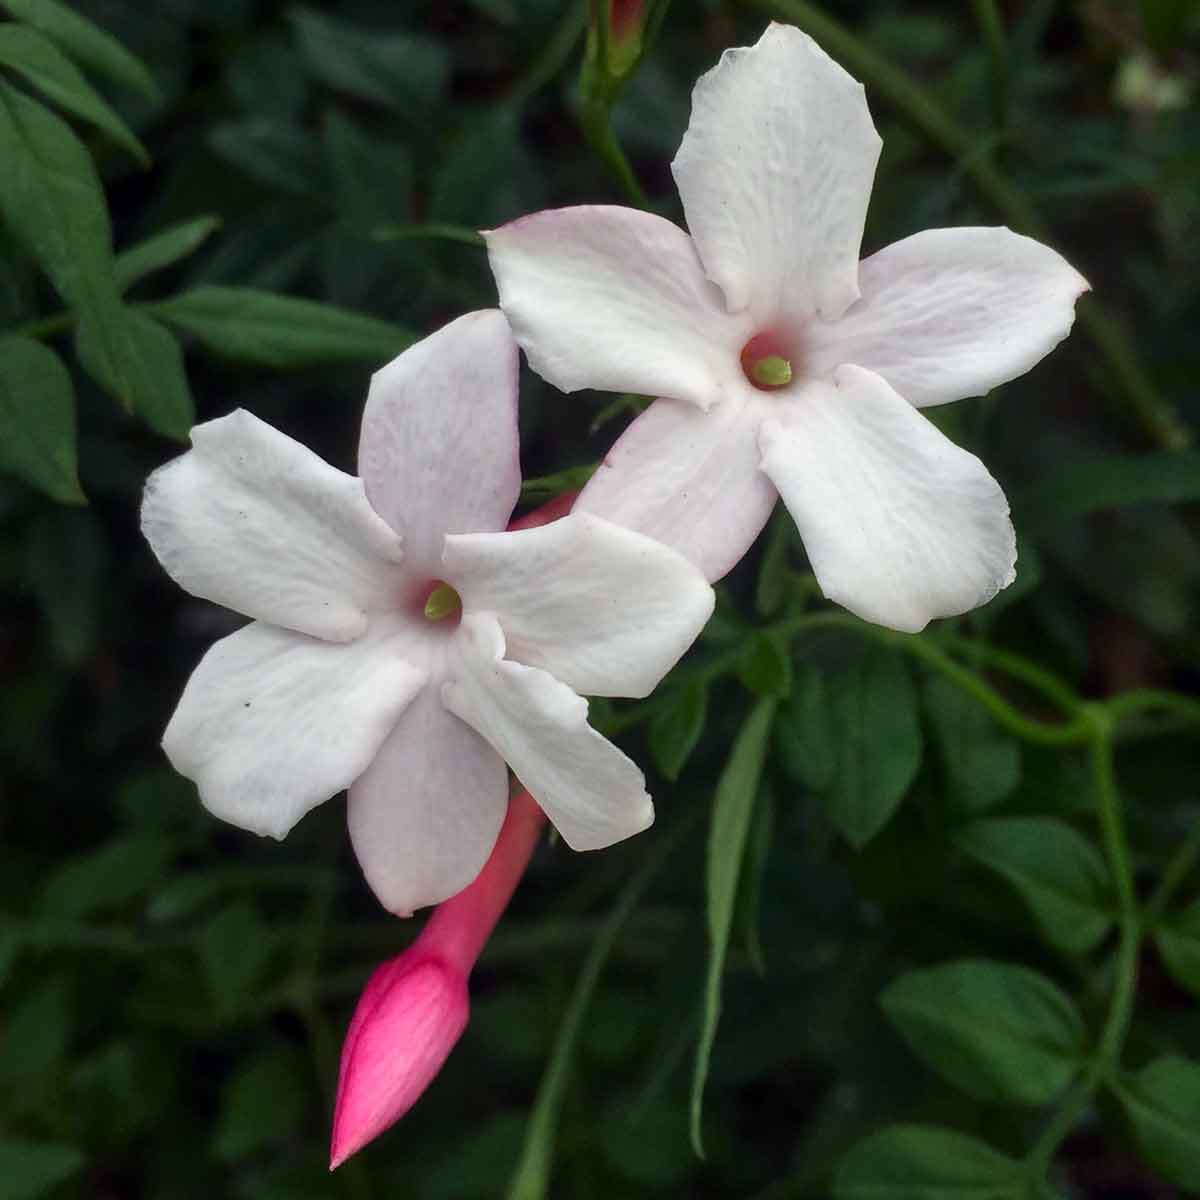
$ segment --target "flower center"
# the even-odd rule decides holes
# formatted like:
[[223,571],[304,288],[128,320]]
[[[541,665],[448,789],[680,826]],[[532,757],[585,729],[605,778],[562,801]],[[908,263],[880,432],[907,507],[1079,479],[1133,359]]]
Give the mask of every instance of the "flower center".
[[766,330],[755,335],[746,343],[741,352],[740,359],[744,375],[754,387],[766,391],[776,391],[792,383],[799,357],[793,345],[794,340],[777,330]]
[[453,617],[453,624],[457,625],[462,609],[460,596],[454,588],[442,581],[434,581],[423,606],[423,615],[429,622],[441,622]]

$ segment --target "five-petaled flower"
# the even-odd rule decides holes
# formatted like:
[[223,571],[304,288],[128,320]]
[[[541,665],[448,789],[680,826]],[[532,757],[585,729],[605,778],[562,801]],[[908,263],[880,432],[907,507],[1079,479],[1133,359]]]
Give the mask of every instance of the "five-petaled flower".
[[590,514],[571,514],[543,527],[502,533],[519,495],[516,347],[502,313],[494,310],[466,315],[413,347],[374,375],[363,419],[357,478],[338,470],[243,410],[196,427],[190,450],[151,476],[143,505],[143,530],[167,572],[188,591],[254,618],[210,649],[191,677],[165,733],[164,746],[175,768],[198,784],[202,801],[214,814],[254,832],[281,837],[311,808],[348,787],[350,835],[367,880],[385,906],[402,915],[455,894],[476,876],[497,839],[508,800],[506,761],[574,849],[599,848],[644,829],[654,814],[639,768],[588,724],[585,695],[644,697],[692,642],[712,610],[713,593],[696,568],[672,549]]
[[503,308],[533,368],[560,389],[596,388],[661,396],[619,439],[575,505],[677,547],[715,581],[744,555],[781,495],[803,538],[823,593],[868,620],[909,631],[983,603],[1014,579],[1015,540],[1003,492],[978,459],[950,442],[916,409],[982,393],[1029,370],[1068,333],[1085,280],[1050,248],[1003,228],[950,228],[917,233],[858,263],[869,193],[880,148],[862,87],[796,28],[773,24],[754,47],[729,50],[695,88],[691,121],[673,166],[691,236],[659,216],[618,207],[588,206],[537,213],[485,234]]

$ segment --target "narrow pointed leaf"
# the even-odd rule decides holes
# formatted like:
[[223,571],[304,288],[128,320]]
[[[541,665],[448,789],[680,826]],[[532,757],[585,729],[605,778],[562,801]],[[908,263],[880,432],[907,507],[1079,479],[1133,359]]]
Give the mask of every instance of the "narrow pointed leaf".
[[676,780],[698,742],[703,731],[707,715],[707,687],[700,682],[684,689],[669,709],[658,715],[651,721],[648,732],[649,747],[656,766],[667,779]]
[[977,821],[959,831],[954,840],[965,853],[1005,877],[1023,898],[1042,933],[1051,944],[1071,954],[1087,953],[1104,935],[1111,925],[1111,897],[1107,868],[1098,850],[1070,825],[1056,818],[1016,817]]
[[221,219],[215,216],[204,216],[176,224],[124,251],[116,256],[114,273],[117,286],[123,292],[140,280],[153,273],[171,266],[194,252],[220,227]]
[[203,285],[152,306],[154,314],[190,333],[213,352],[237,361],[270,367],[294,367],[335,361],[388,361],[414,341],[411,333],[387,322],[330,305],[249,288]]
[[74,11],[72,7],[57,0],[0,0],[0,5],[20,21],[42,32],[73,58],[103,75],[142,93],[150,99],[158,98],[158,90],[147,68],[114,37]]
[[[123,325],[122,350],[124,381],[131,408],[157,433],[176,440],[184,441],[195,420],[195,413],[179,344],[170,332],[143,312],[133,309],[120,309],[120,319]],[[111,373],[106,359],[101,352],[96,328],[86,317],[77,327],[76,346],[81,363],[99,384],[116,397],[121,398],[120,383]]]
[[89,154],[69,126],[45,107],[0,80],[0,162],[5,163],[6,175],[0,190],[0,211],[11,230],[27,247],[67,303],[92,326],[92,355],[114,395],[127,407],[132,407],[133,388],[129,373],[137,359],[136,349],[131,345],[115,282],[109,219],[101,186]]
[[0,465],[62,503],[77,504],[86,502],[77,477],[74,387],[68,370],[52,350],[30,339],[11,336],[0,338]]
[[884,1012],[919,1057],[952,1084],[980,1100],[1035,1105],[1051,1102],[1070,1082],[1082,1065],[1086,1030],[1074,1003],[1049,979],[1025,967],[984,960],[964,960],[907,973],[886,988],[880,999]]
[[751,818],[762,775],[776,703],[771,697],[760,700],[742,727],[716,789],[711,820],[707,862],[709,955],[702,1012],[700,1037],[695,1060],[691,1098],[691,1139],[698,1154],[703,1154],[701,1126],[703,1093],[720,1013],[721,983]]
[[94,125],[103,131],[144,165],[149,165],[149,153],[120,117],[90,85],[75,65],[46,37],[30,26],[13,23],[0,25],[0,64],[18,73],[48,98],[75,116]]
[[558,1118],[569,1070],[583,1020],[604,966],[619,932],[635,909],[646,889],[690,825],[685,824],[676,828],[674,836],[664,837],[643,862],[637,873],[627,882],[616,904],[597,933],[579,976],[558,1031],[550,1061],[540,1083],[533,1110],[527,1126],[519,1160],[509,1183],[508,1200],[541,1200],[548,1195]]

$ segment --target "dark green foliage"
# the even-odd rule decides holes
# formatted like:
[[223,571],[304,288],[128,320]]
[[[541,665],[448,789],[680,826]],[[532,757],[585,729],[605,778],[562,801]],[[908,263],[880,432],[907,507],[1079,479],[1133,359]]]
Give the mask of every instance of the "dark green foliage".
[[[585,0],[339,0],[301,5],[278,0],[0,0],[0,1200],[248,1200],[745,1197],[749,1200],[1083,1200],[1194,1195],[1200,1175],[1200,799],[1200,455],[1200,40],[1196,5],[1179,0],[943,3],[679,0],[618,79],[587,50]],[[1094,285],[1073,335],[1034,371],[981,399],[923,411],[991,468],[1010,496],[1021,546],[1017,582],[978,612],[910,637],[867,626],[821,600],[793,523],[780,507],[751,555],[724,581],[703,639],[652,698],[593,704],[592,714],[646,770],[659,815],[651,831],[598,855],[543,844],[472,980],[473,1020],[442,1074],[403,1123],[330,1177],[325,1151],[340,1038],[366,976],[416,933],[380,910],[352,863],[340,799],[314,812],[280,845],[219,824],[164,762],[158,740],[190,669],[231,620],[170,585],[136,530],[141,486],[199,421],[246,407],[350,471],[369,374],[416,338],[497,298],[477,232],[547,205],[631,202],[683,220],[669,170],[696,80],[726,48],[754,41],[768,18],[798,22],[863,81],[884,145],[863,251],[935,225],[1010,224],[1059,248]],[[579,488],[647,397],[558,394],[526,370],[522,380],[523,506]]]

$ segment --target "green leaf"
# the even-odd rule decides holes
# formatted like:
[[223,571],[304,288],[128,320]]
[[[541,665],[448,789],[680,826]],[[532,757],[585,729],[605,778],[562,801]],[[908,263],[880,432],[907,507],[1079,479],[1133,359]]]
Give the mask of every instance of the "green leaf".
[[142,93],[150,99],[157,99],[158,89],[144,64],[124,48],[118,40],[58,0],[0,0],[0,6],[8,10],[14,17],[48,36],[72,57],[107,77]]
[[77,919],[97,912],[120,907],[151,892],[164,878],[171,855],[170,845],[161,835],[130,834],[107,841],[96,849],[70,860],[55,868],[43,885],[38,903],[39,910],[47,914]]
[[95,353],[121,402],[129,406],[128,351],[113,272],[110,226],[102,189],[90,156],[68,125],[44,107],[0,81],[0,159],[6,166],[5,186],[0,187],[0,209],[13,232],[25,243],[65,300],[95,327]]
[[715,792],[707,855],[707,904],[709,948],[700,1037],[695,1060],[691,1097],[691,1139],[697,1154],[703,1155],[701,1124],[703,1093],[720,1012],[721,983],[750,822],[761,779],[776,702],[769,698],[760,699],[740,731]]
[[1064,821],[1048,817],[1016,817],[982,820],[963,828],[955,837],[956,844],[967,854],[1005,877],[1024,899],[1044,937],[1053,945],[1071,954],[1082,954],[1093,948],[1109,929],[1111,899],[1108,872],[1102,856],[1088,840]]
[[216,1156],[225,1162],[233,1162],[284,1138],[298,1127],[305,1114],[308,1082],[304,1063],[295,1049],[284,1043],[274,1042],[241,1062],[225,1089],[213,1145]]
[[297,126],[268,117],[257,116],[218,125],[209,133],[209,143],[220,156],[259,183],[295,196],[320,202],[329,199],[326,180],[312,136]]
[[842,1162],[836,1174],[833,1191],[835,1200],[1016,1200],[1025,1195],[1022,1165],[975,1138],[947,1129],[929,1126],[900,1125],[885,1129],[857,1144]]
[[791,689],[792,667],[786,646],[762,631],[752,634],[746,643],[738,665],[738,677],[745,687],[759,696],[785,697]]
[[649,748],[657,769],[666,779],[676,780],[699,740],[706,722],[708,691],[704,683],[694,683],[680,691],[669,708],[655,716],[650,723],[648,733]]
[[755,589],[755,607],[760,616],[769,617],[781,608],[786,598],[789,572],[788,563],[788,552],[794,535],[795,525],[787,511],[780,506],[769,524]]
[[413,118],[415,110],[428,109],[444,96],[449,80],[449,57],[443,44],[431,37],[363,29],[326,17],[312,9],[301,8],[290,13],[300,53],[312,74],[333,88]]
[[49,1194],[81,1169],[86,1161],[83,1154],[72,1146],[55,1143],[21,1141],[6,1139],[0,1140],[0,1200],[36,1200]]
[[1079,518],[1100,509],[1150,504],[1172,504],[1200,499],[1200,451],[1151,453],[1138,456],[1108,456],[1085,459],[1072,463],[1019,495],[1013,503],[1015,523],[1027,534],[1038,532]]
[[1193,1189],[1200,1178],[1200,1064],[1178,1056],[1167,1056],[1151,1062],[1128,1082],[1115,1085],[1116,1092],[1129,1119],[1142,1154],[1151,1165],[1168,1180],[1184,1188]]
[[97,126],[144,165],[149,165],[150,157],[144,146],[109,105],[91,86],[77,68],[51,41],[29,26],[9,23],[0,25],[0,63],[21,74],[47,97],[72,114]]
[[1049,1103],[1068,1085],[1079,1069],[1085,1052],[1085,1025],[1071,1000],[1054,983],[1028,968],[985,960],[962,960],[937,967],[913,971],[892,982],[880,996],[885,1014],[923,1061],[954,1085],[980,1100],[1035,1105]]
[[1020,750],[1016,740],[999,728],[984,708],[964,695],[961,689],[942,676],[928,678],[924,691],[926,706],[944,764],[951,801],[967,814],[978,814],[1000,802],[1015,789],[1020,777]]
[[327,175],[332,184],[338,213],[362,230],[406,220],[412,213],[412,166],[410,154],[406,148],[378,137],[372,137],[336,109],[327,111],[322,118],[321,137]]
[[336,361],[388,361],[414,341],[410,332],[384,321],[333,306],[248,288],[205,285],[152,306],[154,313],[194,335],[211,351],[234,360],[269,367],[294,367]]
[[153,273],[168,267],[194,252],[221,224],[220,217],[204,216],[176,224],[148,238],[118,255],[115,262],[114,274],[117,287],[123,292],[140,280]]
[[807,663],[797,666],[790,696],[782,706],[774,728],[775,745],[785,771],[795,780],[814,791],[824,791],[832,782],[836,768],[833,720],[823,674],[815,667]]
[[40,514],[27,528],[25,574],[48,627],[53,651],[64,663],[77,667],[94,651],[101,624],[100,615],[103,598],[111,587],[112,564],[104,524],[91,509],[54,509]]
[[270,932],[256,908],[247,901],[237,901],[224,908],[206,924],[200,938],[199,949],[209,984],[210,994],[219,1012],[226,1017],[233,1017],[255,996],[266,969],[274,946]]
[[888,822],[916,775],[922,756],[922,738],[916,711],[916,693],[904,662],[898,654],[884,648],[866,651],[851,668],[833,677],[828,683],[835,767],[826,800],[832,822],[854,847],[861,848]]
[[1200,898],[1179,912],[1171,914],[1164,919],[1155,932],[1156,945],[1168,971],[1178,984],[1200,997]]
[[86,503],[77,475],[76,460],[75,398],[70,373],[52,350],[33,340],[16,336],[0,337],[0,465],[66,505]]
[[734,924],[755,970],[761,975],[766,975],[766,966],[760,936],[760,912],[764,880],[774,833],[775,803],[770,788],[764,788],[755,808],[749,833],[735,913]]
[[[184,440],[195,421],[195,412],[179,343],[170,332],[144,312],[136,309],[121,308],[120,321],[123,329],[122,350],[125,383],[132,408],[159,434],[180,441]],[[98,383],[120,399],[119,381],[112,376],[108,362],[101,353],[96,327],[85,317],[76,328],[76,346],[80,362]]]

